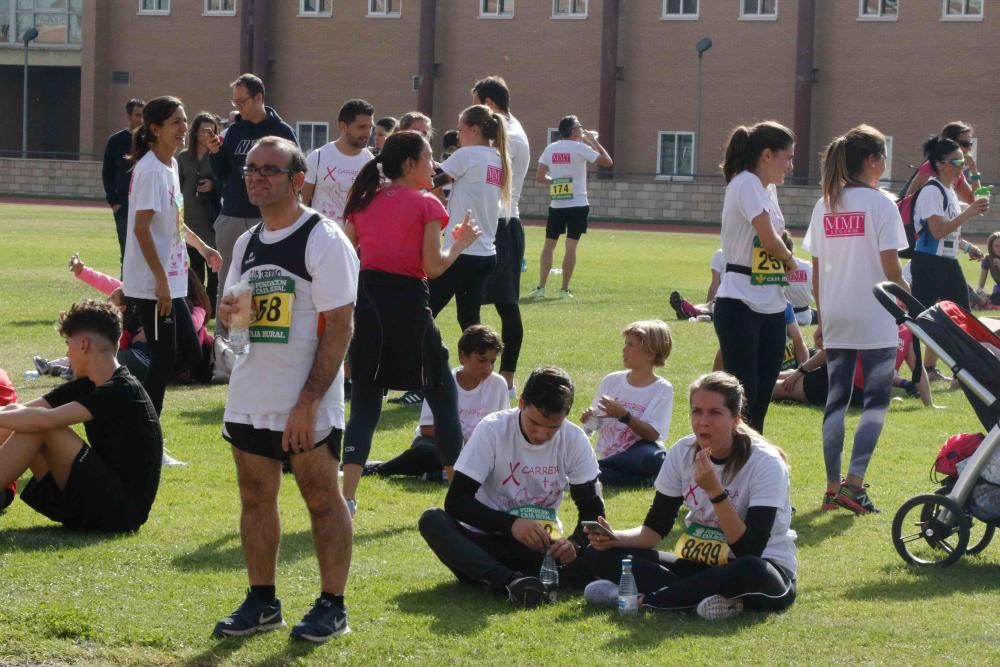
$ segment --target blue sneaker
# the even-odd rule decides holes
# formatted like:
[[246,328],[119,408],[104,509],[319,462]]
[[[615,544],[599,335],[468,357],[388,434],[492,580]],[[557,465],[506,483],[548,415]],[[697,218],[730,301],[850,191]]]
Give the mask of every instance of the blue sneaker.
[[267,602],[248,591],[246,599],[230,616],[218,622],[215,627],[213,634],[217,636],[244,636],[259,632],[264,632],[287,627],[282,615],[280,598],[271,603]]
[[347,622],[347,611],[338,607],[332,602],[319,597],[300,622],[293,627],[290,634],[292,638],[301,639],[321,644],[331,638],[342,636],[351,632]]

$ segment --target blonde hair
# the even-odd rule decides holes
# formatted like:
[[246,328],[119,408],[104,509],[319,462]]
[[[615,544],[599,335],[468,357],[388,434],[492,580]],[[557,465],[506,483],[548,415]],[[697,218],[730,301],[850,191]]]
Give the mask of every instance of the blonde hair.
[[872,155],[885,156],[886,148],[885,136],[878,130],[870,125],[863,124],[853,128],[843,135],[834,139],[826,148],[821,169],[821,188],[824,202],[828,210],[832,212],[836,206],[843,191],[847,186],[872,188],[870,184],[863,182],[860,178],[864,168],[864,161]]
[[623,336],[633,336],[640,341],[643,350],[654,356],[654,365],[660,367],[664,365],[672,350],[672,336],[668,326],[663,320],[654,320],[636,321],[626,326],[621,332]]
[[508,147],[508,141],[505,120],[501,115],[493,112],[486,105],[473,105],[463,110],[459,121],[470,127],[478,127],[483,137],[492,143],[499,153],[502,167],[501,184],[501,203],[503,211],[509,209],[512,193],[512,181],[511,176],[512,170]]

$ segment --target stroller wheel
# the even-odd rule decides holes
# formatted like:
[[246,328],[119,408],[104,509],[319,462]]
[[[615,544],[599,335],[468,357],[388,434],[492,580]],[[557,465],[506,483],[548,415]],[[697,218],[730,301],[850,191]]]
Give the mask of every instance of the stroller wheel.
[[914,497],[904,503],[897,512],[893,520],[892,531],[893,544],[900,556],[908,563],[921,566],[928,565],[943,567],[953,564],[965,553],[969,540],[969,518],[961,507],[949,497],[935,494],[924,494]]
[[[989,544],[994,536],[995,526],[978,520],[973,517],[970,512],[966,511],[966,515],[969,521],[970,530],[969,533],[969,543],[966,549],[966,554],[971,555],[976,555],[982,552]],[[934,492],[939,495],[948,495],[951,491],[953,485],[946,485]],[[933,507],[931,506],[925,506],[928,516]],[[925,521],[930,517],[922,514],[921,519]]]

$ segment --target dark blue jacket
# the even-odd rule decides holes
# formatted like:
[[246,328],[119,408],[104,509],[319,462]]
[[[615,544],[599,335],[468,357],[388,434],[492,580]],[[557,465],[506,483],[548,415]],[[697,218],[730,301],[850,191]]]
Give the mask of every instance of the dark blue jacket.
[[246,218],[260,218],[259,209],[249,202],[242,173],[246,156],[256,140],[266,136],[276,136],[285,138],[297,143],[297,139],[293,130],[271,107],[265,107],[267,117],[259,123],[250,123],[238,115],[232,125],[227,129],[222,147],[217,153],[211,156],[211,166],[216,176],[223,184],[222,194],[223,200],[221,215]]
[[109,136],[104,154],[102,172],[102,177],[106,200],[109,205],[121,204],[126,210],[128,206],[128,197],[131,175],[130,170],[131,166],[124,157],[131,151],[132,135],[131,130],[124,129]]

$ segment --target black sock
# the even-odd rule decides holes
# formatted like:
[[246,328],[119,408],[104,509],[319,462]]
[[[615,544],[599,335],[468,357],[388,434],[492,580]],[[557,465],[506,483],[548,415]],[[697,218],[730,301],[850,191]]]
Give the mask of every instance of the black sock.
[[250,588],[250,592],[262,600],[269,603],[274,603],[276,599],[276,587],[273,585],[268,586],[264,585],[252,585]]
[[326,592],[321,592],[320,598],[327,601],[331,602],[336,606],[341,609],[345,609],[344,597],[345,596]]

